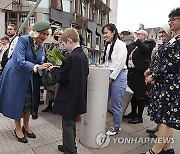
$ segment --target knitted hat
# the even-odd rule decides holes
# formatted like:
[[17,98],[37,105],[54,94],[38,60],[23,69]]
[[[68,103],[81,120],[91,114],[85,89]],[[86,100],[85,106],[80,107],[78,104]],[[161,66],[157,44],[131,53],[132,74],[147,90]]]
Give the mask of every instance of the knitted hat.
[[39,32],[50,29],[51,25],[50,26],[50,22],[46,21],[39,21],[35,23],[33,27],[33,31],[38,32]]

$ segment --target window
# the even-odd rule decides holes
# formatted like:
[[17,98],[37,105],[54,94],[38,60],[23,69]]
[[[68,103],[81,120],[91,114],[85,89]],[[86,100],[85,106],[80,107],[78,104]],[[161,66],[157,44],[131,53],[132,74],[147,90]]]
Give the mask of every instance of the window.
[[71,12],[71,0],[62,0],[63,10],[63,11],[67,12]]
[[93,11],[92,15],[93,19],[92,20],[97,23],[98,21],[98,10],[96,6],[93,7]]
[[92,38],[92,32],[89,30],[87,30],[87,45],[90,49],[91,48]]
[[103,3],[106,4],[106,0],[102,0]]
[[109,8],[110,6],[110,0],[106,0],[106,4]]
[[96,50],[99,50],[100,48],[101,36],[101,35],[96,32]]
[[7,17],[8,21],[7,22],[8,24],[11,23],[17,24],[18,18],[18,13],[16,12],[8,12]]
[[40,8],[49,8],[50,7],[50,3],[49,0],[41,0],[40,4],[37,6]]
[[82,13],[83,17],[87,17],[87,1],[86,0],[82,0]]
[[101,18],[101,25],[105,25],[108,21],[107,20],[107,16],[104,11],[103,13],[102,11]]

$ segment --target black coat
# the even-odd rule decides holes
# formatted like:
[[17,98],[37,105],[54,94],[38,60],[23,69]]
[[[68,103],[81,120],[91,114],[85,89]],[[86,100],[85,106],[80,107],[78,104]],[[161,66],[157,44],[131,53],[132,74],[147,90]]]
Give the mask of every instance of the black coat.
[[136,69],[140,71],[144,71],[148,68],[151,61],[151,55],[152,51],[155,46],[155,42],[152,40],[147,40],[143,42],[138,39],[136,42],[134,42],[127,46],[128,53],[128,57],[126,58],[128,58],[130,54],[133,50],[133,48],[134,50],[136,46],[137,48],[134,52],[132,57],[133,63],[134,64]]
[[[155,46],[155,42],[152,40],[147,40],[143,42],[140,41],[140,40],[136,40],[138,41],[132,43],[127,47],[128,51],[128,59],[129,57],[129,56],[133,50],[134,49],[135,49],[134,53],[133,52],[132,59],[133,63],[135,66],[136,67],[132,69],[128,68],[128,86],[132,89],[134,93],[134,97],[139,98],[144,98],[146,89],[144,74],[144,72],[149,66],[151,59],[151,55],[152,51]],[[136,47],[137,47],[136,50],[135,47]],[[128,64],[127,65],[128,67]]]
[[62,66],[59,68],[54,68],[50,71],[54,79],[59,83],[59,87],[55,100],[53,108],[54,112],[64,117],[73,117],[78,114],[83,114],[87,112],[87,79],[89,71],[88,60],[81,47],[77,47],[67,56],[63,62]]

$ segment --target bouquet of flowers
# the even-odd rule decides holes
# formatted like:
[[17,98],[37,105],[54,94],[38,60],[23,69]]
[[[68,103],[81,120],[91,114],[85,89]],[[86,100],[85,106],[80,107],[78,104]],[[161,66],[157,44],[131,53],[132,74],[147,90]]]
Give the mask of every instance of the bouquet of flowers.
[[[62,52],[57,48],[53,48],[52,51],[47,52],[47,58],[49,62],[56,66],[60,66],[62,65],[62,61],[63,61],[65,57],[64,57]],[[43,73],[42,78],[42,84],[47,87],[48,87],[52,86],[56,84],[56,82],[53,78],[49,71],[47,71]]]

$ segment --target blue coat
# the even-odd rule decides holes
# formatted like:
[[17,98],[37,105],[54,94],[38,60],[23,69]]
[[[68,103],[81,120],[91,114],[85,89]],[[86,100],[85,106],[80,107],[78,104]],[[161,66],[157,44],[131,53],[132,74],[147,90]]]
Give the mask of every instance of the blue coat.
[[27,34],[19,38],[15,48],[13,52],[12,58],[9,60],[4,69],[0,80],[0,111],[3,115],[12,119],[19,120],[22,118],[26,95],[29,84],[30,82],[31,84],[33,79],[32,76],[33,72],[33,68],[35,64],[42,64],[45,58],[45,49],[43,44],[40,44],[37,55],[34,53],[33,49],[34,43]]

